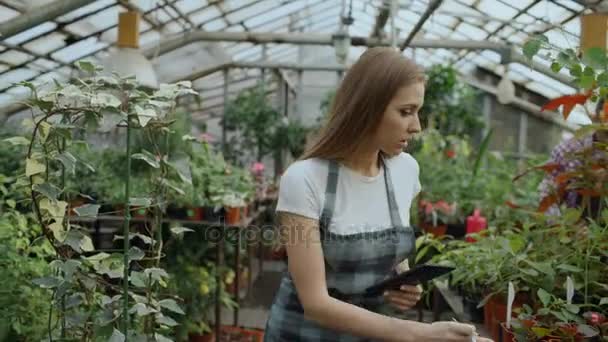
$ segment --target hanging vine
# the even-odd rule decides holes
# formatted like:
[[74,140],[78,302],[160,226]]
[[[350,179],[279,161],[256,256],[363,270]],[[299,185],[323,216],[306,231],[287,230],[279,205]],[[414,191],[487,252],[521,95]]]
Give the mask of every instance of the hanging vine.
[[[29,184],[29,201],[45,237],[54,249],[56,257],[50,263],[54,273],[34,280],[35,284],[52,291],[51,312],[49,316],[49,339],[90,341],[102,339],[117,341],[132,340],[170,341],[166,336],[177,323],[167,313],[184,314],[174,297],[166,291],[169,274],[159,266],[162,255],[162,220],[167,194],[171,192],[182,194],[181,184],[192,184],[183,161],[174,161],[159,148],[168,141],[172,121],[165,116],[174,110],[177,97],[186,94],[195,94],[189,82],[161,85],[157,91],[143,90],[134,79],[117,76],[101,76],[100,69],[88,62],[77,62],[77,67],[87,76],[63,84],[55,81],[52,86],[40,85],[24,82],[19,85],[30,88],[32,96],[27,103],[32,109],[31,132],[30,138],[16,137],[6,139],[11,143],[28,147],[23,182]],[[84,204],[72,209],[76,217],[70,217],[70,199],[66,190],[66,178],[74,175],[77,168],[87,168],[93,172],[95,168],[74,154],[75,132],[82,133],[88,127],[100,125],[103,121],[115,123],[120,131],[126,131],[127,172],[124,179],[124,218],[123,235],[114,238],[123,240],[123,250],[96,251],[87,229],[77,223],[96,219],[102,203]],[[131,160],[149,165],[150,194],[143,198],[130,197]],[[130,151],[132,130],[141,130],[148,138],[153,150]],[[135,230],[132,226],[130,210],[139,207],[147,208],[151,217],[144,221],[144,229]],[[176,228],[173,232],[182,234],[186,228]],[[139,243],[130,245],[135,238]]]

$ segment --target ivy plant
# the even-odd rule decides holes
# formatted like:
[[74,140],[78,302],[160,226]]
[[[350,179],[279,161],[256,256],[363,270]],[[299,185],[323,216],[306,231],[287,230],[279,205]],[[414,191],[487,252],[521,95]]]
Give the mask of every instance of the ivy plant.
[[[26,102],[32,109],[31,136],[8,138],[9,143],[26,146],[25,172],[17,182],[29,186],[29,203],[43,234],[56,255],[50,263],[51,273],[44,277],[34,279],[34,283],[52,292],[48,337],[54,339],[90,341],[102,339],[121,341],[128,339],[166,341],[176,323],[167,313],[171,312],[183,314],[174,297],[165,291],[169,276],[159,265],[163,241],[160,219],[166,202],[164,198],[169,192],[184,193],[179,184],[190,182],[189,176],[183,172],[184,168],[161,152],[172,122],[166,115],[174,110],[177,97],[184,94],[196,94],[188,81],[174,84],[161,84],[158,90],[142,89],[134,78],[101,74],[102,70],[91,63],[80,61],[75,64],[85,76],[65,83],[55,82],[50,85],[36,85],[26,82],[20,83],[31,90],[31,99]],[[99,213],[100,204],[85,204],[73,209],[79,219],[72,218],[68,210],[69,200],[65,187],[68,177],[74,177],[77,168],[94,168],[74,154],[75,132],[82,133],[88,127],[97,127],[103,123],[113,125],[126,132],[124,188],[124,224],[122,237],[123,249],[104,252],[96,251],[87,229],[77,224],[84,218],[95,218]],[[150,196],[133,198],[130,194],[131,169],[133,160],[141,161],[150,168],[151,186]],[[150,225],[142,231],[131,231],[131,215],[129,209],[136,206],[149,207],[153,214]],[[132,151],[131,140],[134,130],[139,130],[149,139],[151,150]],[[130,246],[133,239],[138,240],[138,246]]]

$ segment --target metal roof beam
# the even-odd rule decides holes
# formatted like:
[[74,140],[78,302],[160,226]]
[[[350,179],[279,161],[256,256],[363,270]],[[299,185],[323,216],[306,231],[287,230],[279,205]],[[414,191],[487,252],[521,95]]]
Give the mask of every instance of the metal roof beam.
[[12,19],[0,24],[0,38],[5,39],[11,37],[47,21],[52,20],[60,16],[79,8],[94,2],[96,0],[56,0],[54,2],[36,7]]

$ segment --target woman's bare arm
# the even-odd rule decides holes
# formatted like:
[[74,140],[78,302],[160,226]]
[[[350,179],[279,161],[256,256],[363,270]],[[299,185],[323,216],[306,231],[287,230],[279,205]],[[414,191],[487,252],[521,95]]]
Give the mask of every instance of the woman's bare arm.
[[325,274],[325,269],[323,253],[320,241],[318,221],[298,215],[281,212],[279,218],[283,242],[285,243],[288,256],[288,268],[294,283],[306,317],[325,327],[359,336],[388,341],[421,341],[422,336],[425,336],[424,330],[428,328],[427,324],[403,320],[378,314],[351,304],[336,299],[328,295]]

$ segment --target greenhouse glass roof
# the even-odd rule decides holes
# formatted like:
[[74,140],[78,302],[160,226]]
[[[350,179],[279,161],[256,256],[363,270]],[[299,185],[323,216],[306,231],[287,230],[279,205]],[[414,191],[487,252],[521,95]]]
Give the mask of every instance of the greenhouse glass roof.
[[[332,35],[341,27],[341,16],[350,13],[354,21],[348,28],[350,36],[370,37],[375,35],[375,27],[380,27],[385,37],[390,37],[392,21],[399,39],[404,39],[420,20],[430,3],[425,0],[398,0],[398,14],[393,21],[379,19],[389,11],[391,0],[117,0],[98,0],[47,21],[38,24],[3,40],[0,46],[0,107],[7,106],[23,96],[24,89],[13,87],[13,83],[28,80],[40,81],[68,77],[74,73],[72,62],[82,58],[101,59],[116,40],[118,13],[130,9],[137,9],[143,14],[140,27],[142,49],[154,49],[160,39],[195,30],[230,32],[317,33]],[[518,52],[529,35],[545,33],[554,44],[576,48],[579,43],[579,15],[606,7],[608,1],[556,0],[444,0],[423,25],[415,39],[490,42],[512,45]],[[500,75],[504,72],[500,54],[495,51],[479,49],[474,50],[435,48],[416,48],[404,51],[422,64],[452,63],[465,75],[479,65]],[[240,42],[220,42],[208,53],[215,58],[237,61],[258,61],[293,62],[298,60],[298,46],[293,44],[267,44],[266,52],[260,45]],[[507,71],[512,80],[547,97],[553,97],[575,90],[567,84],[519,63],[511,63]],[[162,56],[156,55],[150,59],[158,69],[160,81],[173,81],[177,74],[186,77],[197,67],[198,59],[192,59],[201,48],[186,46]],[[39,8],[73,0],[0,0],[0,26]],[[232,79],[245,79],[259,72],[255,70],[241,70]],[[364,50],[363,46],[352,46],[348,57],[353,60]],[[204,84],[222,84],[223,78],[217,74],[214,81]],[[536,62],[549,67],[548,61],[539,56]],[[220,86],[208,90],[222,91]]]

